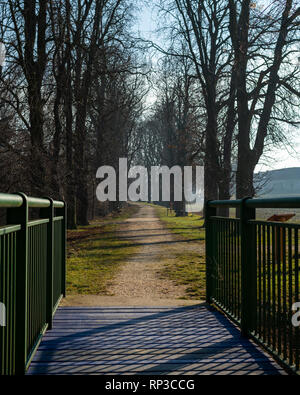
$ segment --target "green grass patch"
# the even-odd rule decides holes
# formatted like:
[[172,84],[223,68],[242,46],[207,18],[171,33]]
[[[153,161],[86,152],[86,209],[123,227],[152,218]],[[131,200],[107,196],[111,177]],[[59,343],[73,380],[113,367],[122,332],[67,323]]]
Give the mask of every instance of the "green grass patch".
[[67,272],[67,290],[68,294],[96,295],[102,294],[103,295],[107,294],[107,290],[109,283],[120,269],[120,265],[130,256],[135,253],[137,247],[132,245],[134,243],[118,238],[118,222],[130,217],[139,209],[135,206],[131,206],[121,211],[120,215],[113,215],[92,221],[90,225],[73,230],[68,232],[68,249]]
[[[172,279],[176,284],[187,286],[185,299],[199,299],[204,300],[206,291],[206,275],[205,256],[201,255],[200,251],[204,249],[200,245],[204,243],[205,237],[205,229],[203,228],[204,220],[198,215],[194,214],[190,214],[186,217],[176,217],[174,213],[167,213],[167,209],[163,207],[155,205],[156,211],[159,218],[170,232],[178,236],[178,239],[191,241],[191,244],[187,243],[185,244],[186,248],[176,253],[174,257],[167,260],[165,267],[161,272],[162,277]],[[199,253],[195,249],[195,242],[199,242]]]
[[204,220],[198,215],[194,214],[190,214],[185,217],[176,217],[174,213],[167,215],[167,209],[163,207],[155,205],[156,210],[157,214],[166,227],[173,233],[181,236],[185,239],[194,240],[205,240],[205,229],[200,227],[204,225]]
[[176,284],[181,285],[186,285],[186,295],[183,299],[201,300],[205,300],[206,290],[206,283],[205,260],[205,256],[200,256],[196,253],[184,253],[176,256],[175,261],[166,264],[165,268],[162,270],[161,274],[162,278],[168,278],[173,280]]

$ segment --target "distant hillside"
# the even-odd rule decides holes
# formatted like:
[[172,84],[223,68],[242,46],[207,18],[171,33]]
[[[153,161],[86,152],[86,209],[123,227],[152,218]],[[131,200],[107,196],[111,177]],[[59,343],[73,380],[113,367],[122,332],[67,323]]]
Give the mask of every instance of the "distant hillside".
[[295,168],[290,168],[271,171],[256,174],[255,179],[255,184],[258,189],[257,196],[262,197],[272,197],[293,196],[300,195],[300,167]]

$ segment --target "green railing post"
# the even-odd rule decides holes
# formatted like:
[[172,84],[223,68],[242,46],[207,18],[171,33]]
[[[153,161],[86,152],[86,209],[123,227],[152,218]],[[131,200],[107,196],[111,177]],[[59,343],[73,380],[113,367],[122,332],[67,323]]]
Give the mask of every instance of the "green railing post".
[[52,330],[53,310],[53,270],[54,248],[54,206],[52,198],[46,198],[50,201],[50,205],[48,208],[44,208],[40,209],[40,217],[42,218],[49,219],[49,223],[47,225],[47,266],[46,279],[47,283],[46,290],[46,319],[48,326],[48,330]]
[[207,201],[205,207],[205,216],[206,238],[206,302],[211,304],[211,299],[213,295],[213,281],[214,263],[215,265],[214,258],[214,253],[215,253],[214,249],[213,236],[211,216],[216,216],[216,208],[210,207],[209,205],[209,201]]
[[240,211],[241,231],[241,331],[243,336],[249,336],[255,325],[256,309],[257,276],[256,249],[256,243],[255,228],[249,224],[249,221],[255,219],[256,212],[255,208],[247,208],[247,202],[250,198],[242,199]]
[[63,216],[62,227],[62,277],[61,292],[64,298],[65,296],[66,298],[66,267],[67,239],[67,206],[65,202],[64,203],[64,207],[62,208],[58,208],[57,211],[57,215],[59,216]]
[[16,267],[16,348],[15,352],[16,358],[16,375],[25,375],[25,368],[27,361],[27,327],[28,291],[28,199],[26,195],[22,193],[17,194],[23,198],[23,203],[21,207],[15,208],[9,208],[7,211],[7,224],[21,224],[21,229],[17,235]]

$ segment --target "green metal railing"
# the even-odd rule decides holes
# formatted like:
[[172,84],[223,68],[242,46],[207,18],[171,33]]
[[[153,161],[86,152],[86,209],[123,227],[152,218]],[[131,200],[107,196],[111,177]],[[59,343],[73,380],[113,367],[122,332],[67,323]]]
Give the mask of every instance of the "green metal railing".
[[[0,375],[25,374],[46,330],[52,328],[52,320],[61,299],[65,294],[66,236],[66,206],[64,202],[54,201],[50,199],[41,199],[31,198],[21,193],[12,195],[6,194],[0,194],[0,208],[6,209],[7,217],[7,225],[0,228],[0,302],[5,308],[5,326],[0,326]],[[40,219],[33,221],[29,221],[29,212],[31,208],[39,209]]]
[[[241,329],[242,335],[252,337],[281,362],[294,372],[299,373],[300,337],[300,327],[294,324],[292,319],[295,312],[292,308],[294,304],[300,302],[299,285],[300,276],[299,259],[299,234],[300,224],[290,223],[269,222],[256,220],[256,208],[300,208],[300,198],[260,199],[247,199],[231,201],[209,201],[206,206],[206,217],[207,235],[206,240],[207,262],[207,302],[218,307],[234,321]],[[240,218],[227,218],[217,216],[217,208],[225,206],[238,209]]]

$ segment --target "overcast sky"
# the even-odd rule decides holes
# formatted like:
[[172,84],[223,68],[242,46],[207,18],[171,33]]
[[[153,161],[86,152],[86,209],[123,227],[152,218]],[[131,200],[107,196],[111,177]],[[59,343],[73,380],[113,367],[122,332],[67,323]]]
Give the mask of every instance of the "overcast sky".
[[[256,171],[262,171],[293,167],[300,167],[300,131],[299,129],[298,137],[294,137],[292,145],[293,145],[293,148],[288,148],[284,147],[276,148],[271,149],[267,154],[261,161],[257,167]],[[141,33],[144,38],[151,39],[159,42],[159,37],[155,36],[154,31],[156,28],[156,14],[154,8],[149,6],[145,5],[141,9],[137,23],[137,26]],[[296,131],[292,134],[296,135]]]

